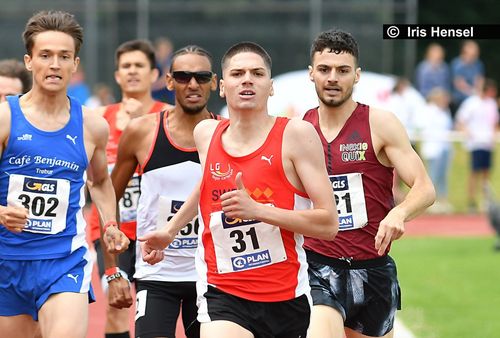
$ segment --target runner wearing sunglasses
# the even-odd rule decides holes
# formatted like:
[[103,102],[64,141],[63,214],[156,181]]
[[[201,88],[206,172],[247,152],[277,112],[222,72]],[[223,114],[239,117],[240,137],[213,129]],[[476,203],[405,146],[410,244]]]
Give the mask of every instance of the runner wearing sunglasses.
[[[111,175],[117,198],[122,196],[135,168],[139,164],[142,170],[137,217],[137,235],[141,236],[164,225],[181,206],[202,176],[200,163],[193,136],[194,127],[200,120],[215,118],[207,109],[207,104],[211,91],[216,90],[216,75],[212,73],[212,58],[206,50],[197,46],[187,46],[174,53],[170,71],[166,76],[167,89],[175,92],[175,105],[172,109],[156,114],[149,114],[132,120],[124,131],[119,145],[117,162]],[[182,318],[187,337],[199,337],[199,326],[196,321],[197,310],[196,301],[196,276],[194,255],[197,245],[197,237],[198,221],[196,217],[187,222],[172,245],[165,249],[165,259],[154,266],[144,263],[139,250],[137,251],[135,280],[137,288],[136,337],[146,338],[157,337],[175,337],[176,325],[182,303]]]
[[173,79],[177,82],[182,84],[186,84],[190,82],[192,78],[195,78],[196,82],[200,83],[198,84],[203,84],[207,83],[211,81],[213,77],[213,73],[210,71],[200,71],[196,72],[184,71],[173,71],[172,74]]

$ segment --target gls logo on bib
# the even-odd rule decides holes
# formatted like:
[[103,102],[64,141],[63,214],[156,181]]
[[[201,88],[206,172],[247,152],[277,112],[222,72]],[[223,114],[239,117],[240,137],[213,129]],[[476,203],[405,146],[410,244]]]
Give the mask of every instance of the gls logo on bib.
[[349,190],[349,185],[347,176],[331,176],[329,177],[333,188],[336,191]]
[[222,225],[224,229],[232,228],[242,226],[254,224],[261,222],[258,220],[243,220],[239,218],[231,218],[227,217],[224,213],[221,213]]
[[36,178],[24,177],[23,191],[30,192],[40,193],[45,194],[51,194],[55,195],[57,192],[57,181],[55,180]]

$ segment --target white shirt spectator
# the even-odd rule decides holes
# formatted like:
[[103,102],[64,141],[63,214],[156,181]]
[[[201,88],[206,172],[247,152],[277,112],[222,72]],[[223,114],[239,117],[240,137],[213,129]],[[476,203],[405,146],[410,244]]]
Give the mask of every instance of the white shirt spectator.
[[457,111],[457,121],[464,126],[466,134],[466,146],[470,151],[482,149],[487,150],[491,150],[494,145],[495,130],[499,120],[498,111],[498,105],[494,99],[488,97],[482,98],[479,96],[471,96],[464,101]]
[[429,103],[423,112],[424,117],[422,128],[422,140],[420,153],[424,159],[435,159],[441,156],[443,152],[451,149],[451,143],[449,140],[449,133],[453,127],[453,122],[450,111],[448,109],[444,109],[433,103]]

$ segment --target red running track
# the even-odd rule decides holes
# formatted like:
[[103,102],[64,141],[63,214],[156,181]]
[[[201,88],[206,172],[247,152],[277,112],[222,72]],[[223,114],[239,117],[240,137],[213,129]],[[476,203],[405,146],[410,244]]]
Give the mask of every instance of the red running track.
[[[486,215],[423,215],[407,223],[406,226],[405,236],[445,236],[449,237],[486,236],[493,236],[495,233],[489,224]],[[104,298],[95,268],[92,281],[97,300],[97,302],[90,305],[89,328],[87,338],[100,338],[104,337],[105,313]],[[182,322],[179,321],[176,336],[176,338],[185,338],[183,331]],[[130,319],[132,333],[133,331],[133,313]]]
[[435,236],[458,237],[477,236],[481,237],[488,236],[493,236],[495,233],[490,225],[486,216],[481,214],[465,215],[458,214],[456,215],[423,215],[407,223],[405,231],[405,236]]
[[[101,283],[97,273],[97,265],[94,268],[92,279],[92,284],[95,294],[96,298],[96,302],[90,304],[89,321],[88,331],[87,338],[104,338],[105,318],[105,297],[102,292]],[[176,337],[174,338],[186,338],[184,332],[182,321],[179,320],[177,324]],[[135,311],[132,309],[130,313],[130,319],[131,337],[133,337],[134,329],[134,321]]]

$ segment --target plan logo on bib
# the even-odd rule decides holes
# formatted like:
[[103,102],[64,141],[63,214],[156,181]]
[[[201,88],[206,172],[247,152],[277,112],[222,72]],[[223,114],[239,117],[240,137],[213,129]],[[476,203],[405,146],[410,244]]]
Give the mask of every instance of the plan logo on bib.
[[248,254],[231,258],[231,262],[234,270],[235,271],[245,270],[250,268],[254,268],[267,265],[272,263],[271,256],[269,250],[264,250],[262,251]]

